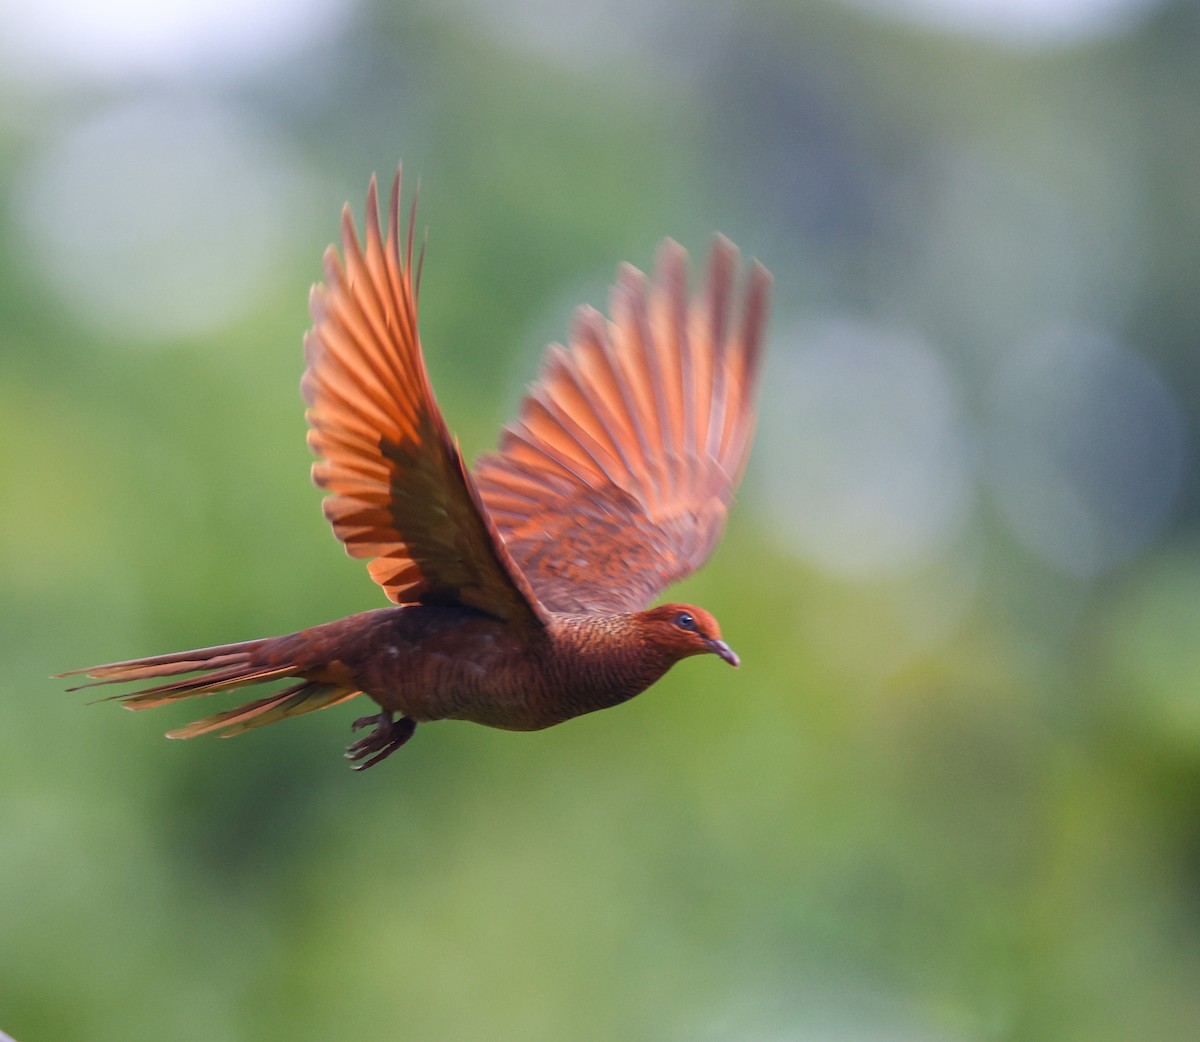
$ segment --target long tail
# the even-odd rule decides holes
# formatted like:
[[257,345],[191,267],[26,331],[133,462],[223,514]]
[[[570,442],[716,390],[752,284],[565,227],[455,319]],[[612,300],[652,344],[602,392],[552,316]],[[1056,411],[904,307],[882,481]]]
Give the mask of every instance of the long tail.
[[58,677],[87,676],[94,681],[68,690],[194,673],[202,674],[108,697],[121,701],[127,710],[144,710],[188,698],[291,677],[298,681],[265,697],[207,717],[168,732],[166,737],[185,739],[216,731],[226,738],[274,722],[336,705],[362,693],[346,683],[302,674],[316,672],[286,653],[297,643],[290,637],[255,640],[108,664],[62,673]]

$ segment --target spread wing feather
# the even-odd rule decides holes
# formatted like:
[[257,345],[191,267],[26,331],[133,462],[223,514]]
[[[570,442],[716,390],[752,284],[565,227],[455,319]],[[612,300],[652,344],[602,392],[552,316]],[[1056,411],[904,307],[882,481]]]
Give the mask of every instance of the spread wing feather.
[[369,572],[395,603],[463,604],[519,624],[542,625],[545,611],[506,550],[439,411],[428,379],[417,332],[416,301],[420,262],[414,279],[412,262],[414,201],[402,260],[399,246],[400,173],[393,184],[386,237],[382,240],[375,179],[368,192],[365,250],[360,244],[348,206],[342,218],[342,261],[332,246],[324,256],[324,284],[314,287],[309,301],[313,324],[304,341],[308,367],[302,382],[310,428],[308,441],[319,460],[313,467],[313,481],[329,493],[323,504],[326,516],[350,555],[369,559]]
[[513,558],[545,607],[555,611],[597,612],[642,610],[663,588],[691,573],[707,559],[721,532],[750,448],[771,276],[756,262],[751,267],[740,306],[740,321],[734,323],[737,248],[720,236],[712,247],[706,281],[689,301],[687,253],[671,240],[661,246],[652,284],[633,267],[621,266],[610,299],[611,322],[589,307],[576,312],[567,348],[552,344],[515,422],[506,429],[497,453],[482,457],[474,475],[484,503]]

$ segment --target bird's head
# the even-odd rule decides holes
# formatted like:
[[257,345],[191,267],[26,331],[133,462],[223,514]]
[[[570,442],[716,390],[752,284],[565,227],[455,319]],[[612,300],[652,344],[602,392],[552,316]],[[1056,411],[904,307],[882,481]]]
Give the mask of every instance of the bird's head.
[[676,660],[694,655],[710,653],[715,654],[735,667],[741,665],[738,656],[722,639],[719,625],[713,616],[702,608],[684,604],[672,603],[659,606],[640,613],[644,632],[655,645],[671,653]]

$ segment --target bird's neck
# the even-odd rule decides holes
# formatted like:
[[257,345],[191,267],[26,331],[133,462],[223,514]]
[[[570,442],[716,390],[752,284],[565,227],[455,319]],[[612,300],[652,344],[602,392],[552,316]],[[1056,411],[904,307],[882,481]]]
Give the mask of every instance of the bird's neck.
[[552,652],[547,660],[548,667],[556,673],[554,680],[563,692],[569,692],[576,715],[617,704],[639,693],[662,676],[676,660],[670,654],[647,640],[639,625],[637,615],[621,613],[617,614],[555,615],[549,633]]

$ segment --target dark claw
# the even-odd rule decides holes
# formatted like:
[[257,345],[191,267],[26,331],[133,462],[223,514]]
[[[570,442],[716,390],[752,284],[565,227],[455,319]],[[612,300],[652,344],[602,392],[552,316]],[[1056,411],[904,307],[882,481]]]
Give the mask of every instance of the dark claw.
[[416,727],[415,721],[407,717],[395,720],[391,712],[385,710],[378,714],[356,720],[352,726],[355,731],[372,723],[376,726],[372,732],[348,746],[344,757],[356,763],[352,770],[362,771],[378,763],[400,748],[412,737]]

